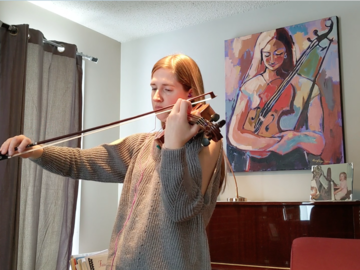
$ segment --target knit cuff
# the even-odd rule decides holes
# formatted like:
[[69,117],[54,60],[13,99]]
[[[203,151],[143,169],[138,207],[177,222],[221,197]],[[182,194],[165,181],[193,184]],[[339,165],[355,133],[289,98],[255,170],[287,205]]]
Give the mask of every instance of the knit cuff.
[[52,146],[43,148],[43,152],[40,158],[30,160],[32,161],[46,170],[56,174],[73,178],[77,178],[74,174],[77,172],[70,170],[69,162],[71,154],[69,153],[70,151],[75,152],[79,150],[77,148],[73,148],[61,147]]
[[173,170],[175,171],[179,170],[182,170],[183,165],[186,164],[186,149],[187,148],[183,147],[179,149],[171,149],[163,148],[161,153],[162,157],[162,168],[167,168],[165,169],[169,171]]
[[[57,156],[56,151],[57,150],[53,151],[50,149],[54,147],[44,147],[43,150],[43,152],[41,156],[37,158],[28,158],[32,161],[37,164],[42,166],[43,167],[47,167],[45,166],[52,165],[50,164],[54,161],[50,161],[52,160],[47,158],[50,156]],[[50,151],[50,155],[49,153]]]

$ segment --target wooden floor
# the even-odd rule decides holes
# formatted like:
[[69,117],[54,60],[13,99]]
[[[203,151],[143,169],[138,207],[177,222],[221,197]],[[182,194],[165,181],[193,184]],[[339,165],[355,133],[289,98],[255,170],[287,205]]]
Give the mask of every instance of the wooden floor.
[[257,266],[238,265],[224,264],[218,264],[212,263],[212,270],[252,270],[274,270],[278,269],[285,270],[290,270],[290,268],[279,267],[275,267]]

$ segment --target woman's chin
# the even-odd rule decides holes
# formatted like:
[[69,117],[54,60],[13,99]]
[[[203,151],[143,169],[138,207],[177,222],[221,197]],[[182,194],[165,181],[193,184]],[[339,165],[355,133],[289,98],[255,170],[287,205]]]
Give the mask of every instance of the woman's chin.
[[166,122],[166,120],[168,116],[170,113],[171,112],[161,112],[157,114],[156,115],[157,119],[161,121],[162,122]]
[[157,115],[157,117],[156,115],[157,119],[163,123],[166,121],[167,115]]

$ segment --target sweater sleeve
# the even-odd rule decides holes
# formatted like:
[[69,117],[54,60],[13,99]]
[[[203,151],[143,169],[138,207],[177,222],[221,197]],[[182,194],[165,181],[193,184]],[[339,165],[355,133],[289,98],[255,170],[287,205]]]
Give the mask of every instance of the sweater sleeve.
[[198,138],[193,141],[182,148],[174,150],[168,149],[163,149],[160,165],[160,179],[163,191],[161,195],[167,215],[175,222],[180,222],[188,220],[199,214],[206,205],[204,197],[201,192],[202,176],[202,172],[199,157],[199,153],[201,149],[201,139]]
[[133,135],[135,136],[130,136],[113,145],[107,144],[89,149],[82,149],[76,148],[51,146],[44,148],[44,152],[40,158],[31,160],[43,168],[53,173],[72,178],[77,179],[91,180],[103,182],[115,182],[122,183],[133,154],[141,140],[139,136]]

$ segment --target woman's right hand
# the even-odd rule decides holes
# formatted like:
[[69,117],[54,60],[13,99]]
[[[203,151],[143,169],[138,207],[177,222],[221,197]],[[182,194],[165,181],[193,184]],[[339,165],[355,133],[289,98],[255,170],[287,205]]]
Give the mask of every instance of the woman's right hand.
[[0,149],[0,153],[3,155],[7,154],[8,156],[12,156],[15,154],[25,152],[31,149],[35,149],[38,148],[37,150],[22,154],[21,157],[24,158],[40,158],[43,152],[43,148],[39,146],[35,146],[28,148],[27,146],[31,144],[31,139],[30,139],[23,135],[18,135],[20,136],[15,136],[6,140],[1,146]]

